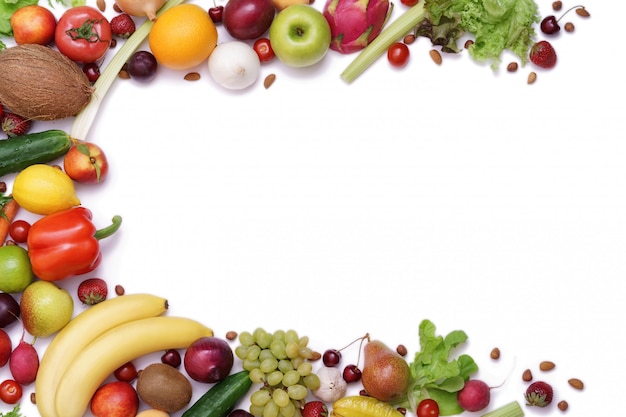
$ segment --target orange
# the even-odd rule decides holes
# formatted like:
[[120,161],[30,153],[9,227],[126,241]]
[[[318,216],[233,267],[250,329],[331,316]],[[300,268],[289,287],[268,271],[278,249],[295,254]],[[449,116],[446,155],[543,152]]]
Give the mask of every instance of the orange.
[[157,18],[149,34],[149,45],[152,52],[158,62],[166,67],[178,70],[188,69],[198,65],[207,59],[217,44],[218,33],[215,25],[206,11],[198,5],[192,4],[182,4],[172,7]]

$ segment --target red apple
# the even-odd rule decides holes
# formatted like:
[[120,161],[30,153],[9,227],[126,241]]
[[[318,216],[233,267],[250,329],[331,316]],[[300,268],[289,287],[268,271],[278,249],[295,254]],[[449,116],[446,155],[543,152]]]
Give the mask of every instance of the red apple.
[[85,142],[79,142],[72,146],[64,158],[64,169],[66,173],[72,180],[82,183],[99,183],[105,180],[108,173],[109,164],[105,154],[101,148],[93,143]]
[[116,381],[103,384],[97,391],[92,398],[90,406],[92,414],[96,417],[135,417],[137,413],[139,405],[139,398],[135,389],[130,383],[123,381]]
[[16,10],[10,19],[10,23],[12,28],[15,41],[18,45],[25,44],[32,44],[47,45],[51,43],[54,37],[57,20],[53,13],[45,7],[35,4],[22,7]]

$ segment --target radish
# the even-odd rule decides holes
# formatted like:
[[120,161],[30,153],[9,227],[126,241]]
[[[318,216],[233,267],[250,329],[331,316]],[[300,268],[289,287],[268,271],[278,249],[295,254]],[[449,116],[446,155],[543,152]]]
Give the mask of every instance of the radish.
[[467,411],[473,412],[482,410],[488,406],[490,401],[490,392],[491,388],[484,382],[480,380],[475,379],[473,380],[469,380],[465,383],[463,388],[458,393],[457,400],[461,408]]
[[24,341],[24,337],[23,335],[18,345],[11,354],[9,361],[9,365],[10,371],[15,381],[22,385],[27,385],[35,381],[39,366],[40,361],[36,350],[33,345]]

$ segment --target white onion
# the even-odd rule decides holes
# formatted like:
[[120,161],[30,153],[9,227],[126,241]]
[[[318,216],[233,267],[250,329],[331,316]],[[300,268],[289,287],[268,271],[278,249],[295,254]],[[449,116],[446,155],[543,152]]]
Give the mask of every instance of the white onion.
[[216,83],[228,89],[243,89],[248,87],[256,81],[259,75],[260,69],[260,61],[257,54],[251,46],[241,41],[228,41],[217,45],[209,57],[208,62],[209,73]]

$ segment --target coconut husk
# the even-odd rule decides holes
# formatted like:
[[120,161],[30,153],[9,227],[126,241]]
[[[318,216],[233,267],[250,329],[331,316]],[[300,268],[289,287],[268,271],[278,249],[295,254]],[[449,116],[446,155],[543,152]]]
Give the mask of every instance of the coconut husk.
[[0,103],[13,112],[26,118],[36,120],[55,120],[74,116],[88,104],[93,93],[93,89],[86,75],[77,64],[59,52],[49,47],[35,44],[25,44],[8,48],[0,51]]

